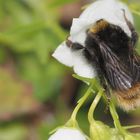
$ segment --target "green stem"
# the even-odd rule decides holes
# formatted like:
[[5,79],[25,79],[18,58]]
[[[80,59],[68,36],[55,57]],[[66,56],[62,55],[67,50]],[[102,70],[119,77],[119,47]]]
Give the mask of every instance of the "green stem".
[[136,128],[140,128],[140,125],[131,125],[129,126],[123,126],[124,129],[129,129]]
[[76,121],[76,117],[79,110],[88,97],[90,95],[93,84],[92,83],[84,95],[78,102],[78,103],[73,112],[71,116],[71,119],[70,120],[74,122]]
[[119,117],[117,113],[114,105],[112,101],[110,99],[110,107],[109,105],[111,115],[114,121],[114,124],[117,130],[123,135],[124,135],[125,131],[121,125],[120,120],[119,122]]
[[100,89],[98,93],[92,103],[89,110],[88,115],[88,119],[91,124],[94,120],[93,115],[96,107],[102,96],[103,90],[104,89]]

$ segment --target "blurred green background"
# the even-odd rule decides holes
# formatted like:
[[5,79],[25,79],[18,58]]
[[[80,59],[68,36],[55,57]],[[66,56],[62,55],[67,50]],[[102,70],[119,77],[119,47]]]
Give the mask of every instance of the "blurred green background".
[[[90,0],[51,0],[0,0],[0,140],[47,140],[49,132],[59,125],[64,124],[69,117],[71,112],[75,105],[77,100],[81,97],[86,90],[87,87],[81,82],[72,77],[72,70],[62,65],[53,59],[51,55],[57,46],[67,37],[73,17],[78,17],[81,12],[81,7],[90,2]],[[126,113],[118,109],[121,120],[123,124],[140,124],[139,114],[140,116],[140,109],[129,113]],[[107,106],[102,101],[97,108],[96,118],[101,120],[112,126],[111,120],[112,121],[109,113],[104,111]],[[81,111],[78,117],[79,117],[80,126],[86,131],[88,130],[88,125],[86,117],[87,110],[92,100],[93,99],[89,99]],[[140,17],[135,15],[135,21],[137,30],[140,32]],[[131,131],[140,132],[139,128]],[[140,53],[140,46],[136,48]],[[133,7],[136,5],[130,5]]]

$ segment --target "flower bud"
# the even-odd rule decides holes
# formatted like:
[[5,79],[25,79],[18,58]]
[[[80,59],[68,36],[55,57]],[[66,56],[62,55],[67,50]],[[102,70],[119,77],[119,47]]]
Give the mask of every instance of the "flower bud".
[[86,140],[86,135],[85,135],[79,130],[75,128],[69,128],[65,127],[67,128],[64,127],[63,128],[59,128],[54,134],[52,134],[48,140]]
[[111,128],[108,126],[99,121],[93,121],[95,122],[91,123],[90,128],[90,136],[91,140],[123,140],[123,136],[120,134],[116,128]]

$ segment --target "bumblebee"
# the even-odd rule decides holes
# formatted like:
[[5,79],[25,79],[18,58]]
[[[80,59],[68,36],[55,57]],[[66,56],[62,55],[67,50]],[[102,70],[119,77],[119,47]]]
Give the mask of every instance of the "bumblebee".
[[111,24],[107,21],[105,19],[101,19],[99,20],[92,26],[87,30],[86,35],[85,46],[84,46],[79,43],[68,40],[67,41],[66,43],[68,47],[75,51],[78,50],[82,50],[82,52],[84,56],[87,60],[96,70],[101,83],[107,94],[109,98],[111,92],[117,98],[119,106],[123,108],[125,110],[130,110],[140,106],[140,57],[137,53],[135,49],[136,44],[138,40],[138,35],[134,27],[131,22],[127,19],[125,15],[125,11],[123,9],[124,17],[125,21],[131,32],[131,37],[128,36],[121,27]]

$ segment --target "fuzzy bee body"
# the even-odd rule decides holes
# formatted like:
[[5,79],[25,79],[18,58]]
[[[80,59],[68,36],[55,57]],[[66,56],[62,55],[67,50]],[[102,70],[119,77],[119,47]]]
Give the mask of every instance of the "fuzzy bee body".
[[127,19],[124,13],[124,17],[127,24],[131,32],[131,37],[128,36],[121,27],[108,23],[106,20],[102,19],[98,20],[95,25],[94,25],[87,30],[87,36],[85,42],[85,46],[82,46],[82,45],[78,43],[74,43],[68,40],[66,44],[74,50],[78,50],[81,49],[83,50],[83,54],[89,63],[95,67],[101,82],[101,83],[108,93],[111,87],[112,91],[117,98],[119,105],[120,106],[125,110],[129,110],[133,109],[138,106],[140,106],[140,58],[138,54],[136,53],[135,49],[135,45],[137,41],[138,37],[133,26]]

